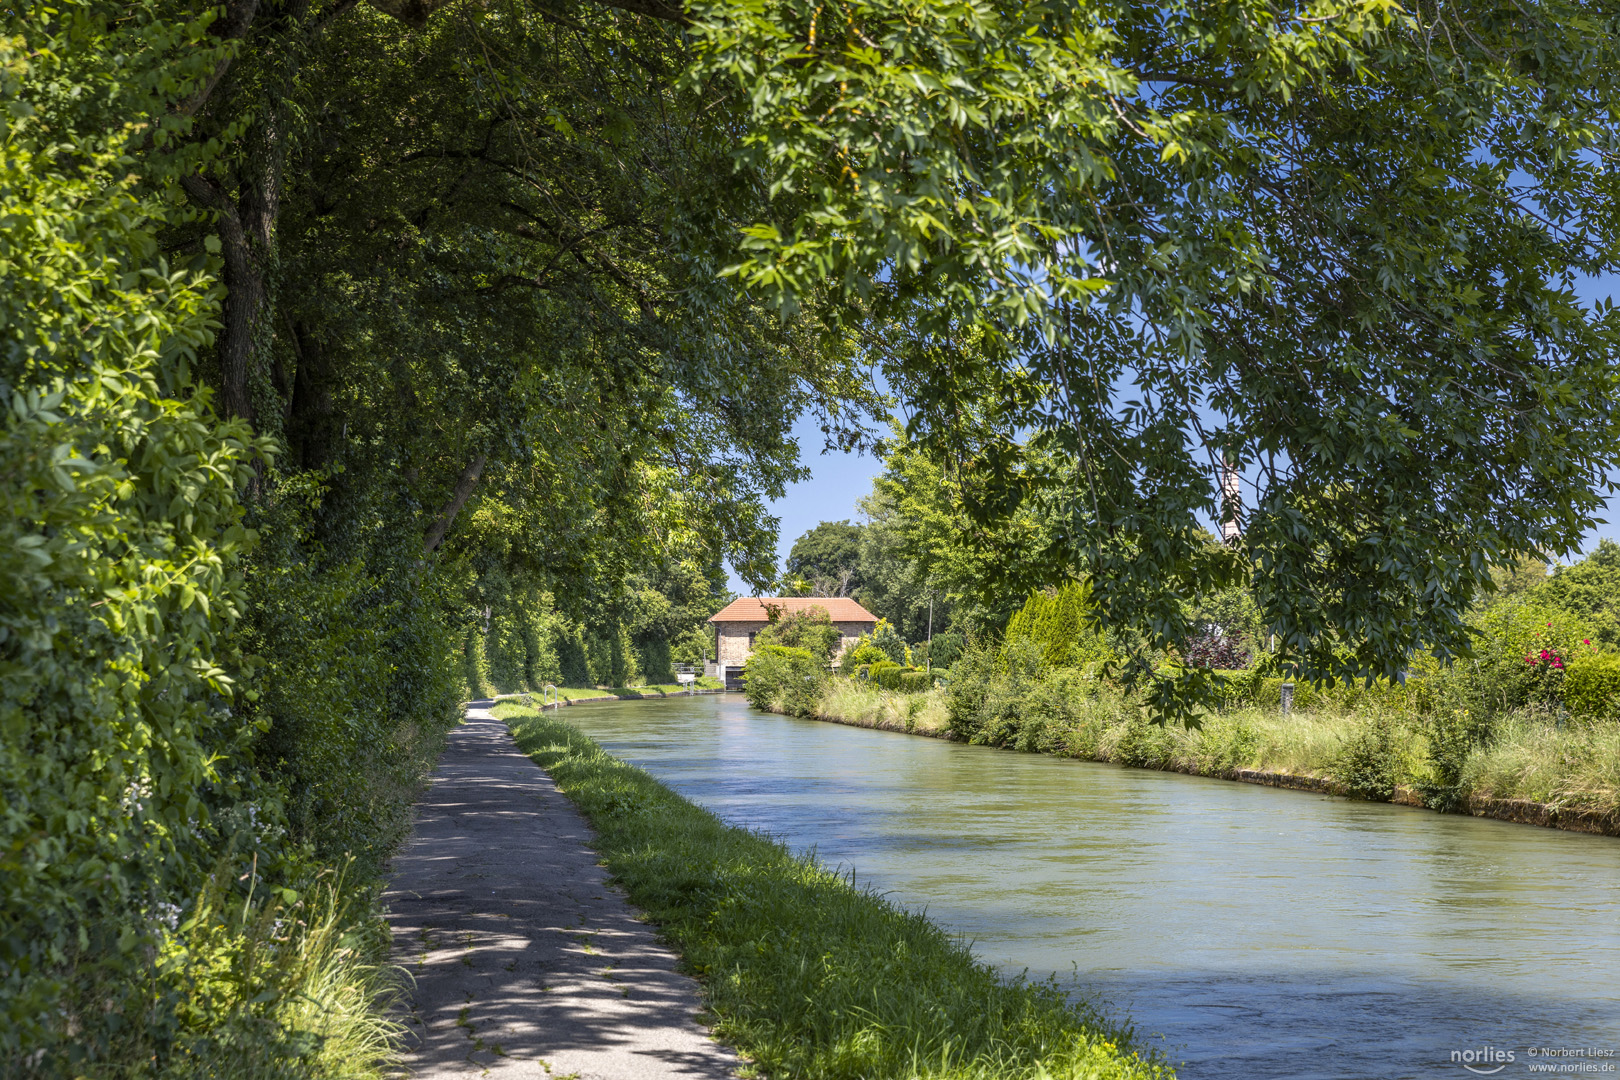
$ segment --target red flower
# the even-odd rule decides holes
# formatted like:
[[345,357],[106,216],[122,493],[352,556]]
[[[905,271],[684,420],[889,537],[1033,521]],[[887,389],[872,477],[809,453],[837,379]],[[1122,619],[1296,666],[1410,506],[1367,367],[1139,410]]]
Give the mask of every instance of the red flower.
[[1589,645],[1591,644],[1590,639],[1583,639],[1583,644]]

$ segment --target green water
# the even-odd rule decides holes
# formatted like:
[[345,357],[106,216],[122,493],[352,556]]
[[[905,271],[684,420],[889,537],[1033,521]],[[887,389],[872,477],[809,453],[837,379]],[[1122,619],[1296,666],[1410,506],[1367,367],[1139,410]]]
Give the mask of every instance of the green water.
[[977,955],[1012,972],[1056,973],[1153,1036],[1188,1080],[1271,1077],[1388,1080],[1471,1075],[1451,1052],[1512,1051],[1513,1063],[1474,1066],[1482,1075],[1534,1076],[1529,1048],[1597,1048],[1617,1055],[1586,1060],[1597,1070],[1563,1075],[1620,1076],[1620,840],[1177,775],[1041,757],[763,714],[729,695],[573,707],[562,714],[605,746],[734,824],[765,830],[834,864],[973,940]]

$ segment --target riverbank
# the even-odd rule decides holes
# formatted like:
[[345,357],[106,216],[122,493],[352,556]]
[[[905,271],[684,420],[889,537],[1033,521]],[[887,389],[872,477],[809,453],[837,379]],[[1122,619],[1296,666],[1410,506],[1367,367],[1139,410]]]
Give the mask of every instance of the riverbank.
[[[1620,837],[1620,725],[1560,725],[1555,718],[1523,714],[1507,718],[1490,746],[1471,748],[1458,765],[1454,781],[1437,796],[1435,780],[1424,764],[1429,755],[1426,733],[1390,714],[1300,710],[1287,717],[1267,708],[1236,709],[1206,717],[1202,729],[1151,726],[1123,700],[1102,696],[1070,709],[1065,717],[1009,727],[1000,741],[983,740],[1003,748],[1433,809],[1443,808],[1492,819]],[[912,695],[834,678],[819,699],[814,719],[944,739],[960,738],[950,724],[948,697],[943,689]]]
[[577,805],[596,830],[595,846],[609,872],[677,950],[704,987],[716,1034],[751,1059],[759,1074],[829,1080],[860,1077],[870,1080],[1034,1080],[1038,1077],[1169,1079],[1172,1070],[1139,1055],[1137,1043],[1085,1006],[1070,1002],[1055,984],[1005,981],[935,924],[758,834],[726,825],[633,766],[613,758],[561,718],[507,700],[493,711],[511,724],[518,743]]

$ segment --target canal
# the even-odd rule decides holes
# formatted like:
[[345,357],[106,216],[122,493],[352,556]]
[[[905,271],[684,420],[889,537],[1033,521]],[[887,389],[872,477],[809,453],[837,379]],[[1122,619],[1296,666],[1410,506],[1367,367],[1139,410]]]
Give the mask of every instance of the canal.
[[1620,1076],[1620,840],[1158,772],[1057,759],[774,716],[729,695],[574,707],[563,715],[606,747],[732,823],[771,833],[970,939],[978,956],[1010,972],[1057,977],[1131,1022],[1191,1080],[1273,1077],[1300,1080],[1390,1080],[1469,1075],[1452,1052],[1512,1051],[1511,1065],[1475,1064],[1479,1075],[1528,1076],[1547,1048],[1608,1050],[1579,1075]]

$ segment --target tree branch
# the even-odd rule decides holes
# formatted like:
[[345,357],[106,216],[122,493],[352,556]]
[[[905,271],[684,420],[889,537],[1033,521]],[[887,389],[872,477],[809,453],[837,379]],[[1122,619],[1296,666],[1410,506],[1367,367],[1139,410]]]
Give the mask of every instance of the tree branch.
[[[422,29],[434,13],[448,6],[452,0],[366,0],[372,7],[403,22],[415,29]],[[679,3],[671,3],[666,0],[598,0],[606,6],[628,11],[684,26],[690,25],[692,21]]]
[[424,545],[424,556],[431,555],[439,548],[453,520],[469,499],[486,464],[486,454],[480,453],[475,455],[457,479],[451,496],[425,534]]

